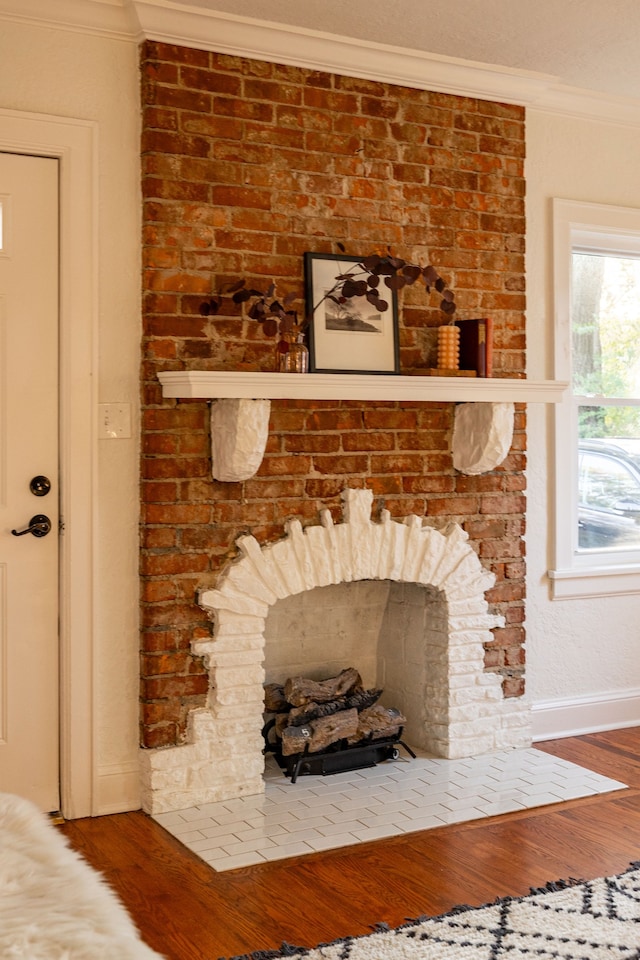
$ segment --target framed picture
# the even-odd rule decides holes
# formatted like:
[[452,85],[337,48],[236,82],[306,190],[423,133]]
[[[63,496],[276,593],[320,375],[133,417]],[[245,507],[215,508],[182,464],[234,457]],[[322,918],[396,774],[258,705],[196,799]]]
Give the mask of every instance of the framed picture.
[[399,374],[398,320],[397,293],[385,286],[381,277],[380,297],[388,304],[383,312],[365,296],[355,296],[340,304],[327,295],[336,287],[337,277],[350,273],[357,280],[365,279],[363,271],[358,269],[359,259],[343,255],[306,252],[304,256],[306,308],[309,324],[310,371],[318,373],[360,373]]

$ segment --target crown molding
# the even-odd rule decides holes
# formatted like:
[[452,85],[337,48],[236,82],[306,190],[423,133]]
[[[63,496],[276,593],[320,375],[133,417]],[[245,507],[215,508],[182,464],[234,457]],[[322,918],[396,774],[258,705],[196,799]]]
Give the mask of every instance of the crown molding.
[[133,0],[144,35],[149,39],[171,43],[182,43],[202,49],[372,80],[484,99],[501,100],[524,105],[531,102],[556,79],[545,74],[521,71],[377,43],[212,11],[195,5],[187,5],[169,0]]
[[207,9],[203,0],[39,0],[0,0],[0,19],[102,35],[132,42],[147,39],[245,57],[456,95],[516,104],[540,111],[574,118],[640,127],[640,101],[562,85],[555,76],[463,60],[219,12]]
[[550,87],[542,93],[540,97],[529,106],[532,108],[547,113],[552,113],[574,119],[583,119],[601,123],[605,122],[634,127],[640,126],[640,100],[633,98],[625,98],[558,84]]
[[139,42],[144,38],[141,34],[133,0],[0,0],[0,20],[22,23],[106,37],[131,42]]

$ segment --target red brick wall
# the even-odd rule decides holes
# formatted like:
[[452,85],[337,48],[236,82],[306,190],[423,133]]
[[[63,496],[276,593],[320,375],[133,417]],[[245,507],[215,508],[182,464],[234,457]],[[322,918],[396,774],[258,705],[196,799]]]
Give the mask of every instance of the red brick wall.
[[[239,276],[278,281],[280,294],[302,288],[304,251],[335,252],[337,240],[355,257],[390,246],[397,255],[433,264],[455,291],[459,316],[493,316],[495,376],[524,376],[524,113],[521,107],[416,90],[151,42],[142,48],[144,247],[144,330],[142,376],[142,742],[147,746],[173,744],[183,736],[188,709],[203,703],[208,681],[202,663],[190,655],[191,638],[210,634],[210,625],[195,601],[196,590],[213,584],[223,566],[236,555],[235,538],[249,530],[262,542],[282,537],[288,517],[315,524],[320,507],[329,507],[340,520],[340,491],[346,486],[369,487],[395,518],[417,513],[438,524],[450,518],[462,522],[485,565],[496,573],[498,583],[488,596],[492,609],[507,618],[486,651],[486,664],[504,675],[507,696],[523,692],[525,413],[518,406],[512,451],[500,469],[477,477],[460,476],[452,467],[450,450],[453,404],[273,401],[268,451],[256,477],[241,484],[210,480],[207,403],[162,399],[157,371],[187,369],[272,370],[275,349],[256,324],[236,314],[203,319],[198,312],[201,299],[224,281]],[[400,371],[417,374],[435,364],[435,329],[443,317],[423,291],[411,290],[401,302]]]

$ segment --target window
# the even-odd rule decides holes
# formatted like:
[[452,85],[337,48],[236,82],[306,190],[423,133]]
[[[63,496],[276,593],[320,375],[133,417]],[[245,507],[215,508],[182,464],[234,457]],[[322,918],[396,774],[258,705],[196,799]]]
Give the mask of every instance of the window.
[[556,378],[570,382],[567,398],[555,410],[556,477],[555,482],[555,569],[550,571],[554,598],[640,592],[640,210],[556,200],[554,204],[554,249],[556,325]]

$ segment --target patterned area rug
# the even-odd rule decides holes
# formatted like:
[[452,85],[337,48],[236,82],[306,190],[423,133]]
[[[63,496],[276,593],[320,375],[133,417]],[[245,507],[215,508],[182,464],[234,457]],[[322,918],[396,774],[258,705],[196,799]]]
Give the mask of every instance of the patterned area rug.
[[573,881],[549,884],[546,888],[532,890],[531,895],[521,898],[507,898],[479,908],[459,907],[443,916],[414,920],[394,930],[381,928],[371,935],[341,940],[309,950],[284,944],[279,951],[253,953],[250,960],[273,960],[302,957],[306,960],[504,960],[629,960],[640,957],[640,862],[632,864],[624,874],[587,882]]

